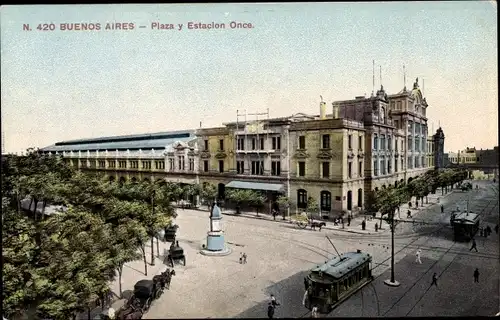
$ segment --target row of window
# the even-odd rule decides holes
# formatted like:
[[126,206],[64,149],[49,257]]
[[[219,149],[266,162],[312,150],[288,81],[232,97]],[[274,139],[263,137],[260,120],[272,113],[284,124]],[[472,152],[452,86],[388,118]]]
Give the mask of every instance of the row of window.
[[[250,141],[250,146],[251,150],[265,150],[265,141],[264,137],[260,137],[258,140],[256,137],[252,137],[249,141]],[[274,150],[281,150],[281,138],[280,136],[276,136],[271,138],[271,149]],[[237,137],[237,150],[241,151],[246,150],[245,142],[245,138],[241,137]]]
[[[264,161],[251,161],[250,172],[253,175],[264,175]],[[281,161],[271,161],[271,176],[281,176]],[[236,161],[236,168],[237,174],[245,174],[245,161]],[[218,172],[223,174],[226,170],[224,164],[225,164],[224,160],[218,160]],[[203,172],[210,172],[210,167],[209,160],[203,160]]]
[[[165,169],[165,161],[161,160],[157,160],[153,161],[149,160],[142,161],[134,160],[127,161],[127,160],[80,160],[80,168],[98,168],[102,169],[106,168],[106,162],[108,168],[112,169],[117,168],[117,163],[119,169],[139,169],[139,164],[141,164],[141,169],[151,170],[154,161],[154,168],[157,170],[161,170]],[[190,170],[194,171],[194,159],[190,157]],[[73,166],[78,166],[78,160],[74,159],[72,161]],[[173,170],[173,159],[169,159],[171,160],[171,170]],[[184,171],[184,167],[180,165],[179,168],[183,168]],[[180,163],[183,163],[183,156]]]
[[[373,172],[374,176],[392,174],[392,161],[384,157],[380,157],[380,159],[374,158],[373,163]],[[429,162],[427,157],[424,156],[412,158],[411,156],[407,158],[407,163],[408,169],[411,169],[425,167],[427,166]],[[395,158],[394,165],[394,173],[404,170],[404,158],[399,161]],[[398,167],[398,163],[400,163],[400,167]]]
[[[319,205],[321,211],[332,211],[332,196],[330,191],[324,190],[320,192],[320,207]],[[297,208],[302,209],[306,209],[308,200],[308,192],[304,189],[297,189]],[[352,210],[353,206],[353,193],[350,189],[347,193],[347,197],[345,198],[347,203],[347,210]],[[359,188],[357,192],[357,206],[361,208],[363,204],[363,189]],[[340,196],[336,196],[334,201],[342,202],[342,197]]]
[[[382,135],[374,134],[373,137],[373,150],[387,150],[392,151],[392,136],[387,136],[387,144],[386,143],[386,136]],[[395,151],[398,151],[398,144],[396,140],[395,147]],[[403,141],[401,141],[401,150],[403,150],[404,144],[403,146]]]

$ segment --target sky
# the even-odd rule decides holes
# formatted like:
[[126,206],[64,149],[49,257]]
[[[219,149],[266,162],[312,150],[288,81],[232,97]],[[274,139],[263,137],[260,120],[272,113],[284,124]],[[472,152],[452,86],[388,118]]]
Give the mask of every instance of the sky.
[[[1,105],[2,149],[7,152],[20,152],[30,147],[44,147],[63,140],[188,129],[219,126],[237,120],[237,112],[262,113],[269,109],[270,117],[279,117],[301,112],[319,115],[320,94],[329,106],[336,100],[347,100],[373,91],[373,59],[376,65],[375,86],[377,91],[381,83],[388,94],[398,93],[404,86],[403,64],[406,70],[406,87],[411,88],[417,77],[429,105],[427,111],[429,131],[442,127],[445,134],[445,151],[456,151],[465,147],[488,148],[498,145],[498,76],[497,3],[484,1],[428,2],[375,3],[181,4],[31,5],[1,7]],[[61,24],[100,24],[100,30],[61,30]],[[189,23],[225,23],[225,29],[188,29]],[[133,30],[105,30],[106,23],[134,24]],[[175,29],[152,29],[152,24],[174,24]],[[230,21],[251,24],[251,28],[231,28]]]

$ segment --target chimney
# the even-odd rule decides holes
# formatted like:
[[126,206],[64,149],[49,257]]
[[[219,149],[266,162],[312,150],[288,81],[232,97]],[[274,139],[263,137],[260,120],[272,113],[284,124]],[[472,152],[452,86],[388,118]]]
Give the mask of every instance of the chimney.
[[322,101],[321,103],[320,101],[320,119],[322,120],[326,119],[326,103]]
[[334,103],[333,106],[333,119],[338,119],[339,117],[339,106]]

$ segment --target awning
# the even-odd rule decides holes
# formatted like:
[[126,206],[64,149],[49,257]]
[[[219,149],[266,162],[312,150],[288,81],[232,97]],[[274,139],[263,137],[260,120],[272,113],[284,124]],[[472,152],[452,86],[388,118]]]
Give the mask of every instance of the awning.
[[283,192],[285,187],[281,184],[262,183],[252,182],[236,181],[232,181],[226,185],[226,187],[231,188],[246,189],[261,190],[272,191]]

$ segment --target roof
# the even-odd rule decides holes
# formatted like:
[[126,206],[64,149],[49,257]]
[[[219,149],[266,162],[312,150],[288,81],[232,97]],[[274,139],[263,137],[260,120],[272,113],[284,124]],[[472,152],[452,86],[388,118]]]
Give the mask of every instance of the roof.
[[[68,209],[64,206],[58,205],[47,205],[44,214],[48,216],[49,216],[53,214],[59,214],[62,212],[68,211],[66,210]],[[32,199],[27,198],[20,201],[21,203],[21,208],[25,210],[29,210],[32,211],[34,208],[34,202],[32,205],[31,200]],[[43,210],[43,202],[39,201],[36,208],[37,213],[41,214]]]
[[348,252],[340,255],[342,257],[335,257],[328,261],[324,264],[311,269],[311,272],[316,273],[322,272],[334,278],[339,279],[356,267],[365,262],[371,260],[371,256],[367,253],[361,252]]
[[474,224],[478,219],[479,221],[479,215],[471,212],[463,212],[456,214],[453,220],[454,223],[469,224]]
[[258,190],[275,191],[279,191],[279,192],[283,191],[284,186],[282,184],[262,183],[254,182],[236,181],[232,181],[225,186],[228,188],[249,189]]
[[118,150],[151,149],[164,149],[165,147],[178,141],[187,142],[196,138],[193,131],[173,131],[169,132],[163,132],[148,134],[106,137],[91,139],[84,139],[59,142],[53,145],[41,149],[41,151],[76,151],[99,150]]

